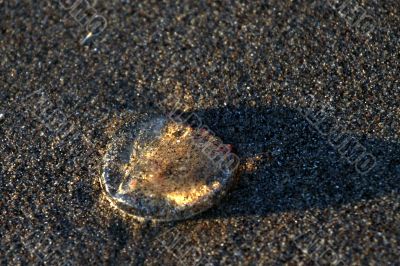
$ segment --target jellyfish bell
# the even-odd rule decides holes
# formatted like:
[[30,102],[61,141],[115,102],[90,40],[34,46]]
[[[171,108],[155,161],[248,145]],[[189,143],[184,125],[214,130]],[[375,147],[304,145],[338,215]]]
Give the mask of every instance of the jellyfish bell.
[[[202,212],[215,205],[227,192],[236,181],[236,168],[221,167],[221,164],[213,163],[208,154],[203,152],[204,143],[217,143],[221,140],[212,134],[207,134],[206,137],[198,138],[199,133],[197,129],[187,124],[174,121],[166,117],[143,115],[138,115],[133,122],[129,123],[119,130],[108,147],[104,160],[102,180],[108,198],[112,201],[121,209],[141,220],[171,221],[185,219]],[[226,151],[219,149],[217,144],[213,155],[221,153],[219,157],[224,158]]]

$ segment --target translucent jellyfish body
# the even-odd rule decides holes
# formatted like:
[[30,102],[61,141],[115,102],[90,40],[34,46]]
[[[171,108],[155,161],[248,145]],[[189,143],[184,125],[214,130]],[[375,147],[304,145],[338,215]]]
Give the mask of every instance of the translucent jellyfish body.
[[177,122],[166,117],[139,115],[134,121],[121,128],[107,147],[101,180],[107,195],[112,202],[121,209],[141,220],[171,221],[185,219],[208,209],[218,202],[235,182],[236,171],[239,160],[230,150],[230,146],[222,143],[220,139],[206,130],[199,128],[193,128],[186,124]]

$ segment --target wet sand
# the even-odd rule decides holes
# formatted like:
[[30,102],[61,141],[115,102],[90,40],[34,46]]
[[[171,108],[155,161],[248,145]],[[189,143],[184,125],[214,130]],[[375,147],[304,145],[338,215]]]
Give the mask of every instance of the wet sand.
[[[248,4],[231,1],[177,1],[98,1],[93,10],[107,20],[107,27],[99,36],[80,42],[88,33],[58,2],[34,4],[29,1],[0,1],[0,261],[2,265],[35,264],[77,265],[86,264],[153,265],[263,265],[334,264],[339,265],[396,264],[400,255],[399,209],[400,171],[400,127],[399,58],[400,8],[397,0],[357,2],[359,16],[364,9],[374,27],[369,38],[350,23],[349,16],[322,1],[252,1]],[[111,141],[114,132],[136,112],[157,112],[160,101],[166,110],[172,110],[177,101],[184,103],[186,112],[197,114],[208,127],[226,143],[231,143],[235,152],[241,159],[239,183],[219,205],[204,213],[182,222],[156,224],[139,222],[116,209],[105,198],[99,181],[106,145]],[[329,130],[323,130],[318,122],[321,116],[331,121]],[[363,152],[355,156],[346,145],[351,142]],[[370,154],[374,160],[362,165],[363,154]]]

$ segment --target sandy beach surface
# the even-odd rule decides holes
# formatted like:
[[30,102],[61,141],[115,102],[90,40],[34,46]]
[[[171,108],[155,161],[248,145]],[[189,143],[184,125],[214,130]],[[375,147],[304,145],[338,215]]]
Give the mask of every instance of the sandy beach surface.
[[[289,0],[253,1],[129,1],[54,1],[0,0],[0,265],[292,265],[399,265],[400,243],[400,7],[398,0],[306,1]],[[173,109],[179,103],[185,112],[195,114],[240,157],[238,184],[217,206],[188,220],[164,223],[141,223],[112,206],[105,196],[99,181],[107,144],[113,140],[114,133],[136,113],[154,113]]]

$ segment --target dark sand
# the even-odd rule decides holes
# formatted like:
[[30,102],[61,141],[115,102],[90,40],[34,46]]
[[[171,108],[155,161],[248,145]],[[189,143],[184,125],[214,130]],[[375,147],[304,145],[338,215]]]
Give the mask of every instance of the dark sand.
[[[348,23],[348,19],[321,1],[250,1],[240,4],[235,1],[176,1],[98,1],[95,9],[109,21],[106,30],[92,42],[81,45],[78,41],[85,36],[84,30],[56,1],[34,4],[30,1],[0,0],[0,263],[6,265],[30,264],[69,265],[107,264],[128,265],[193,265],[201,259],[200,264],[223,265],[297,265],[354,264],[399,265],[400,249],[400,141],[400,38],[400,6],[398,0],[374,1],[354,1],[372,16],[376,27],[369,39]],[[231,143],[242,161],[239,185],[216,208],[186,221],[163,224],[140,224],[112,207],[104,198],[99,181],[102,157],[116,127],[134,112],[153,112],[157,102],[164,99],[166,108],[171,108],[177,100],[184,102],[190,111],[197,113],[210,128],[227,143]],[[376,166],[366,174],[362,175],[304,118],[298,110],[319,111],[322,106],[330,106],[330,118],[376,158]]]

